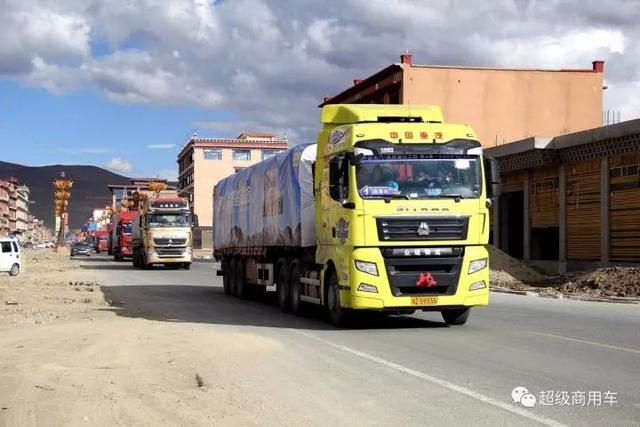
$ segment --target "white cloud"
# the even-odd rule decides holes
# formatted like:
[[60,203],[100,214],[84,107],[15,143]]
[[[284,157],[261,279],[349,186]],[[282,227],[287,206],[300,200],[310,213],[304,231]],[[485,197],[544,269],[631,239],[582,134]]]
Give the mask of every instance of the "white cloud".
[[[636,61],[640,54],[640,9],[635,1],[621,1],[611,8],[596,0],[546,1],[497,0],[490,2],[460,2],[456,0],[345,0],[334,4],[309,0],[286,1],[242,0],[215,2],[207,0],[150,0],[132,3],[128,0],[80,0],[37,1],[0,0],[0,75],[10,76],[58,94],[77,89],[97,89],[113,102],[158,105],[187,105],[232,112],[232,119],[208,126],[239,131],[267,130],[287,134],[293,139],[312,138],[318,126],[318,104],[324,95],[333,95],[351,85],[352,78],[368,76],[397,59],[408,48],[417,63],[447,65],[589,68],[593,59],[605,59],[606,99],[607,107],[623,111],[623,117],[640,117],[640,62]],[[91,54],[92,41],[108,45],[109,51],[96,56]]]
[[105,166],[109,169],[118,172],[123,173],[127,173],[133,171],[133,166],[131,162],[127,159],[120,157],[113,157]]
[[152,149],[171,149],[176,147],[178,145],[174,144],[150,144],[145,147]]

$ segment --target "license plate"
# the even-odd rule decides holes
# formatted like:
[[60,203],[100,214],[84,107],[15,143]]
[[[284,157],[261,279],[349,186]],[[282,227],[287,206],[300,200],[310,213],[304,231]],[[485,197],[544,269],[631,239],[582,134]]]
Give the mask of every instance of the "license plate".
[[437,305],[438,301],[438,297],[436,296],[424,296],[422,297],[411,297],[411,305],[416,306],[426,306]]

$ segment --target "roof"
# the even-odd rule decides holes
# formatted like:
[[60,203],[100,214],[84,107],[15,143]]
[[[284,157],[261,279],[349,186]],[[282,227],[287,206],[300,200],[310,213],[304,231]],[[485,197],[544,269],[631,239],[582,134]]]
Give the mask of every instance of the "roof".
[[266,149],[284,149],[288,148],[288,141],[285,139],[257,140],[233,138],[206,138],[196,137],[190,139],[181,150],[178,155],[178,160],[185,155],[189,148],[193,147],[200,148],[243,148]]
[[349,98],[359,92],[364,88],[369,86],[374,83],[390,76],[402,70],[402,66],[398,64],[392,64],[378,72],[362,80],[358,80],[357,83],[336,95],[329,98],[319,105],[320,108],[326,105],[339,103]]
[[604,70],[604,61],[600,60],[593,60],[591,68],[571,69],[552,69],[530,68],[511,68],[489,67],[454,66],[432,65],[415,65],[411,63],[411,55],[402,55],[401,59],[404,63],[396,63],[392,64],[363,80],[359,79],[354,80],[354,85],[331,97],[326,98],[318,107],[330,104],[341,103],[364,90],[378,83],[397,72],[402,72],[405,67],[418,68],[447,69],[474,70],[504,71],[513,72],[529,72],[533,71],[538,72],[550,72],[555,73],[560,72],[564,73],[568,72],[589,73],[602,73]]
[[636,134],[640,134],[640,119],[636,119],[615,124],[568,134],[554,137],[532,137],[483,150],[487,155],[496,158],[512,155],[535,150],[558,150],[572,147],[626,136]]
[[275,139],[277,135],[270,133],[242,133],[236,138],[239,139],[260,138],[264,138]]

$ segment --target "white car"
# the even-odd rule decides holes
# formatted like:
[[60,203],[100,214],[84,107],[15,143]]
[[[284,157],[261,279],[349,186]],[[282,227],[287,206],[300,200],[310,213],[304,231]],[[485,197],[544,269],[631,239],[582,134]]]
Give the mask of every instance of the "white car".
[[21,250],[17,240],[9,237],[0,237],[0,272],[8,272],[10,276],[17,276],[22,269]]

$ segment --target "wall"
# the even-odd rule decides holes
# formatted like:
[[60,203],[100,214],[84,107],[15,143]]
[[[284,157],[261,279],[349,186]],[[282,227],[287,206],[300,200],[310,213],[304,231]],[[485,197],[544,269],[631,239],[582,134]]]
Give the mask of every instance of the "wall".
[[534,136],[554,136],[602,126],[603,73],[588,71],[550,71],[425,67],[404,65],[402,104],[433,104],[441,106],[446,122],[470,124],[480,137],[483,146],[489,147]]

